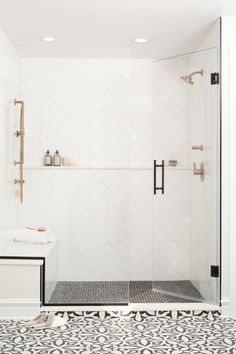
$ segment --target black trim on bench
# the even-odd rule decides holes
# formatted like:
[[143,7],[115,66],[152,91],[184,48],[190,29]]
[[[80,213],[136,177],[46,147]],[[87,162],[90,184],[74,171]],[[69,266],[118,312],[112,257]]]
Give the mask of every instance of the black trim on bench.
[[45,280],[46,266],[45,257],[41,257],[15,256],[0,256],[0,259],[6,259],[27,260],[42,260],[44,264],[40,266],[40,298],[41,306],[127,306],[130,304],[128,303],[53,303],[53,304],[45,302]]

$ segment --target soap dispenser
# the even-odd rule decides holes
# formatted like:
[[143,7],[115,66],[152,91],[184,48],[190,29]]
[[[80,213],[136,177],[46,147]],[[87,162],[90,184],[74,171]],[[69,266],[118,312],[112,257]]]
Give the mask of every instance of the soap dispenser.
[[53,166],[61,166],[61,155],[60,157],[59,153],[57,149],[53,157]]
[[50,153],[48,149],[44,157],[44,166],[52,166],[52,155],[51,157]]

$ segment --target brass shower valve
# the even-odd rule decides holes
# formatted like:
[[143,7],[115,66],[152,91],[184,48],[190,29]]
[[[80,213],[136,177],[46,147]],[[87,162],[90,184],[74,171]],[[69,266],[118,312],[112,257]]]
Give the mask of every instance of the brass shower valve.
[[14,183],[17,184],[21,184],[25,183],[25,180],[21,179],[14,179]]
[[193,175],[197,175],[200,176],[201,181],[203,182],[204,180],[205,171],[204,168],[204,163],[202,162],[201,161],[200,168],[198,168],[197,169],[196,164],[197,163],[193,162]]

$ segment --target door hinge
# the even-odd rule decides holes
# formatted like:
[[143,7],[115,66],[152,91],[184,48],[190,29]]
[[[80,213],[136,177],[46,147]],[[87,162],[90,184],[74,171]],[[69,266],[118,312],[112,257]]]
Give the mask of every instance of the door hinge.
[[219,73],[215,72],[216,73],[211,73],[211,85],[214,85],[219,84],[220,78],[220,77]]
[[211,277],[213,277],[218,278],[219,276],[219,266],[213,265],[211,265]]

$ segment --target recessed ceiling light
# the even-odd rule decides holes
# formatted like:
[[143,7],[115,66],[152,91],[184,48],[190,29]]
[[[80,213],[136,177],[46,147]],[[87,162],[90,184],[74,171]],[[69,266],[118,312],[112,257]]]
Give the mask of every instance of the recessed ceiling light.
[[55,37],[51,37],[47,36],[49,37],[43,37],[42,40],[46,42],[52,42],[56,41],[56,38]]
[[149,39],[144,37],[142,38],[138,38],[134,39],[134,42],[137,43],[144,43],[148,42]]

